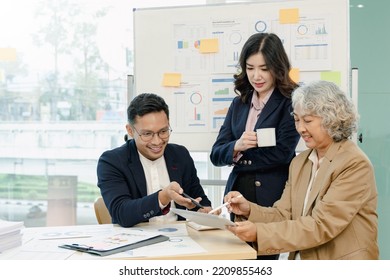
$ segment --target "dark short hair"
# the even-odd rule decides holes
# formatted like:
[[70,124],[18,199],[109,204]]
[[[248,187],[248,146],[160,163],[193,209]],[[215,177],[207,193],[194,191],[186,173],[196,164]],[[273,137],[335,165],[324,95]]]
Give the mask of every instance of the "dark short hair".
[[129,124],[134,124],[137,116],[141,117],[149,113],[155,112],[159,112],[164,111],[169,121],[169,109],[166,103],[163,98],[153,93],[143,93],[136,96],[131,102],[127,109],[127,116]]

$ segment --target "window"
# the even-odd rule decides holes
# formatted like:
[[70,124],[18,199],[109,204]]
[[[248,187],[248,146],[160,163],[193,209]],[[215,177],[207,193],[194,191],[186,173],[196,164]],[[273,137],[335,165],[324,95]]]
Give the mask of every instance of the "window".
[[[26,226],[35,226],[81,224],[96,224],[92,203],[100,193],[96,183],[96,162],[102,152],[122,144],[125,131],[126,109],[128,103],[127,76],[133,74],[133,53],[132,14],[133,8],[203,4],[207,2],[196,0],[190,1],[178,0],[174,1],[146,0],[127,1],[123,0],[34,0],[29,1],[17,0],[7,2],[0,10],[0,33],[2,37],[0,44],[0,219],[24,221]],[[206,153],[192,153],[201,179],[214,178],[215,173]]]

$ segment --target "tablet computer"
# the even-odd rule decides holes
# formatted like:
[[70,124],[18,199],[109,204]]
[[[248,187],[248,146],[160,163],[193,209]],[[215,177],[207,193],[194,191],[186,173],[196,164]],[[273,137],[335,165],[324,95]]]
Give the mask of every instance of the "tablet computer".
[[176,214],[185,218],[190,221],[192,221],[198,224],[216,228],[225,229],[226,226],[236,226],[236,224],[230,220],[225,218],[221,216],[217,216],[217,215],[191,211],[180,209],[175,208],[171,208],[171,211]]

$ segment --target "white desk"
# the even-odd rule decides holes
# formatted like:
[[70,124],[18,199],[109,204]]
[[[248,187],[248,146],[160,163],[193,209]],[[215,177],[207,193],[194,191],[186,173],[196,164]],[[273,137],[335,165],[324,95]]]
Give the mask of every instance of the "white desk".
[[[151,225],[147,223],[136,226],[142,229],[147,229],[151,227],[162,226],[165,228],[177,228],[181,230],[170,239],[175,239],[183,241],[188,245],[192,244],[192,248],[185,249],[185,246],[178,246],[176,251],[173,243],[165,242],[144,247],[139,249],[143,249],[144,255],[132,255],[121,253],[104,257],[110,259],[164,259],[173,260],[177,259],[186,260],[196,259],[201,260],[252,259],[256,259],[256,251],[246,243],[239,239],[230,232],[226,230],[219,230],[197,231],[185,225],[185,222],[178,222],[170,224]],[[19,247],[8,250],[0,254],[0,259],[8,260],[48,259],[62,259],[81,260],[102,259],[102,257],[65,249],[58,248],[58,245],[71,242],[75,236],[78,242],[84,238],[83,235],[94,235],[100,232],[109,230],[117,226],[109,225],[87,225],[85,226],[51,227],[27,228],[23,229],[24,237],[23,245]],[[153,254],[148,255],[147,251],[152,252],[154,248]],[[171,234],[167,232],[166,235]]]

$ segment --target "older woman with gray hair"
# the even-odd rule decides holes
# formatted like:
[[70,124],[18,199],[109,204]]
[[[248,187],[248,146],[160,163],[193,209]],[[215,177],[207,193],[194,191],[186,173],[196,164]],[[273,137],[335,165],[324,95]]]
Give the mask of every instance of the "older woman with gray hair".
[[248,242],[252,242],[259,255],[289,253],[289,259],[320,259],[324,260],[349,259],[379,259],[377,239],[377,192],[373,167],[367,156],[350,138],[356,130],[358,116],[352,102],[335,84],[325,81],[316,81],[296,89],[292,95],[293,113],[296,127],[308,149],[295,157],[290,166],[289,177],[282,197],[271,207],[262,207],[248,201],[237,192],[229,192],[224,199],[229,203],[228,210],[236,214],[236,226],[228,228],[241,239]]

